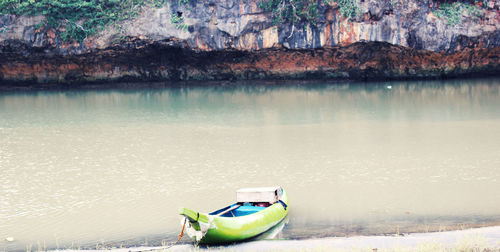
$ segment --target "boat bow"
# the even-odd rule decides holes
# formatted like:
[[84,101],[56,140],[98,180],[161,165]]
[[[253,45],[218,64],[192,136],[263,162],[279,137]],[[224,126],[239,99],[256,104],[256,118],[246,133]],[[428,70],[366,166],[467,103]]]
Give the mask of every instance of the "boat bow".
[[205,235],[210,228],[213,221],[213,216],[202,213],[197,212],[193,210],[186,208],[181,208],[178,212],[185,217],[181,219],[181,223],[184,223],[186,219],[188,220],[186,232],[190,237],[195,238],[198,243]]

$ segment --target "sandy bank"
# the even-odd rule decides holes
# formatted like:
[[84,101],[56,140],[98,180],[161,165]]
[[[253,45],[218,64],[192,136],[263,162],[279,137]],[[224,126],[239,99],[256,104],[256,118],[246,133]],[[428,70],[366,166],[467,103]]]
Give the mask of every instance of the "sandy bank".
[[[265,240],[249,242],[226,246],[196,248],[191,244],[187,244],[177,245],[167,250],[163,247],[143,247],[116,249],[112,249],[112,251],[130,251],[134,252],[139,251],[207,251],[205,250],[214,251],[500,251],[500,226],[487,227],[453,231],[426,233],[417,233],[404,236],[367,236],[345,237],[337,237],[317,239],[297,240]],[[71,250],[66,250],[66,252],[71,252]]]
[[[231,246],[230,248],[239,251],[261,251],[290,250],[298,251],[315,250],[326,251],[335,250],[350,250],[371,251],[376,248],[378,250],[390,250],[405,251],[414,249],[421,251],[432,251],[449,248],[458,250],[476,247],[483,251],[483,248],[500,249],[500,225],[493,227],[489,227],[456,231],[439,232],[431,233],[418,233],[405,236],[373,236],[339,237],[319,239],[299,240],[259,241]],[[176,251],[182,251],[183,247]]]

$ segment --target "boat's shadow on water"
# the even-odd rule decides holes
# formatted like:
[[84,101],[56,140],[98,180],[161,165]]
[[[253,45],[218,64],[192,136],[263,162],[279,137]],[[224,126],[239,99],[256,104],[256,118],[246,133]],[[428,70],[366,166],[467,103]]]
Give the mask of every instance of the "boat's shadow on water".
[[283,230],[289,222],[289,216],[287,215],[283,220],[270,229],[259,235],[246,240],[240,242],[226,243],[207,245],[199,245],[199,248],[206,249],[214,248],[215,247],[228,246],[240,244],[247,242],[266,240],[271,240],[282,239],[283,235]]

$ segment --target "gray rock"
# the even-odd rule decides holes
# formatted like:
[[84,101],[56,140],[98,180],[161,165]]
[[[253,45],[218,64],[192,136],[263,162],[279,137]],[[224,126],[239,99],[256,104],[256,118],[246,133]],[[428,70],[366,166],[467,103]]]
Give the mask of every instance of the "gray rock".
[[[337,4],[320,6],[318,22],[315,26],[302,23],[273,25],[272,15],[258,8],[258,1],[252,0],[199,1],[192,0],[186,5],[178,5],[176,0],[159,9],[145,7],[139,17],[121,24],[122,29],[117,29],[113,26],[108,27],[95,36],[88,38],[82,43],[62,42],[59,36],[59,32],[46,29],[36,29],[37,24],[43,21],[43,17],[31,17],[6,15],[0,16],[0,45],[13,39],[32,47],[44,48],[54,53],[63,55],[87,53],[95,49],[109,48],[130,38],[136,38],[146,41],[167,41],[183,47],[206,51],[230,49],[245,50],[256,50],[274,47],[284,47],[294,49],[320,48],[325,46],[346,45],[360,41],[381,41],[403,46],[434,51],[452,52],[465,48],[499,46],[498,32],[500,27],[498,20],[500,0],[490,1],[487,9],[483,9],[480,18],[468,16],[465,12],[461,24],[453,26],[447,24],[445,19],[436,17],[432,12],[437,4],[430,0],[385,0],[381,1],[369,0],[356,0],[362,13],[352,21],[340,16]],[[181,17],[185,20],[179,29],[172,21],[173,14]]]

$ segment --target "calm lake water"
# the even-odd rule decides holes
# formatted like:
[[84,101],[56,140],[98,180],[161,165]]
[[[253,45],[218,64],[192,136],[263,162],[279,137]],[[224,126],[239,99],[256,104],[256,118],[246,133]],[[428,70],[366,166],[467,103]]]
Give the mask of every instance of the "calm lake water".
[[[241,187],[282,185],[290,195],[290,221],[283,231],[284,238],[318,237],[328,235],[374,234],[427,229],[437,226],[447,229],[451,225],[489,225],[500,222],[500,79],[350,84],[307,83],[283,85],[268,85],[152,88],[128,89],[1,92],[0,98],[0,250],[8,250],[94,246],[98,244],[158,244],[162,239],[173,241],[180,230],[178,208],[185,206],[202,211],[210,211],[234,202],[236,190]],[[14,242],[5,241],[5,237],[14,237]]]

